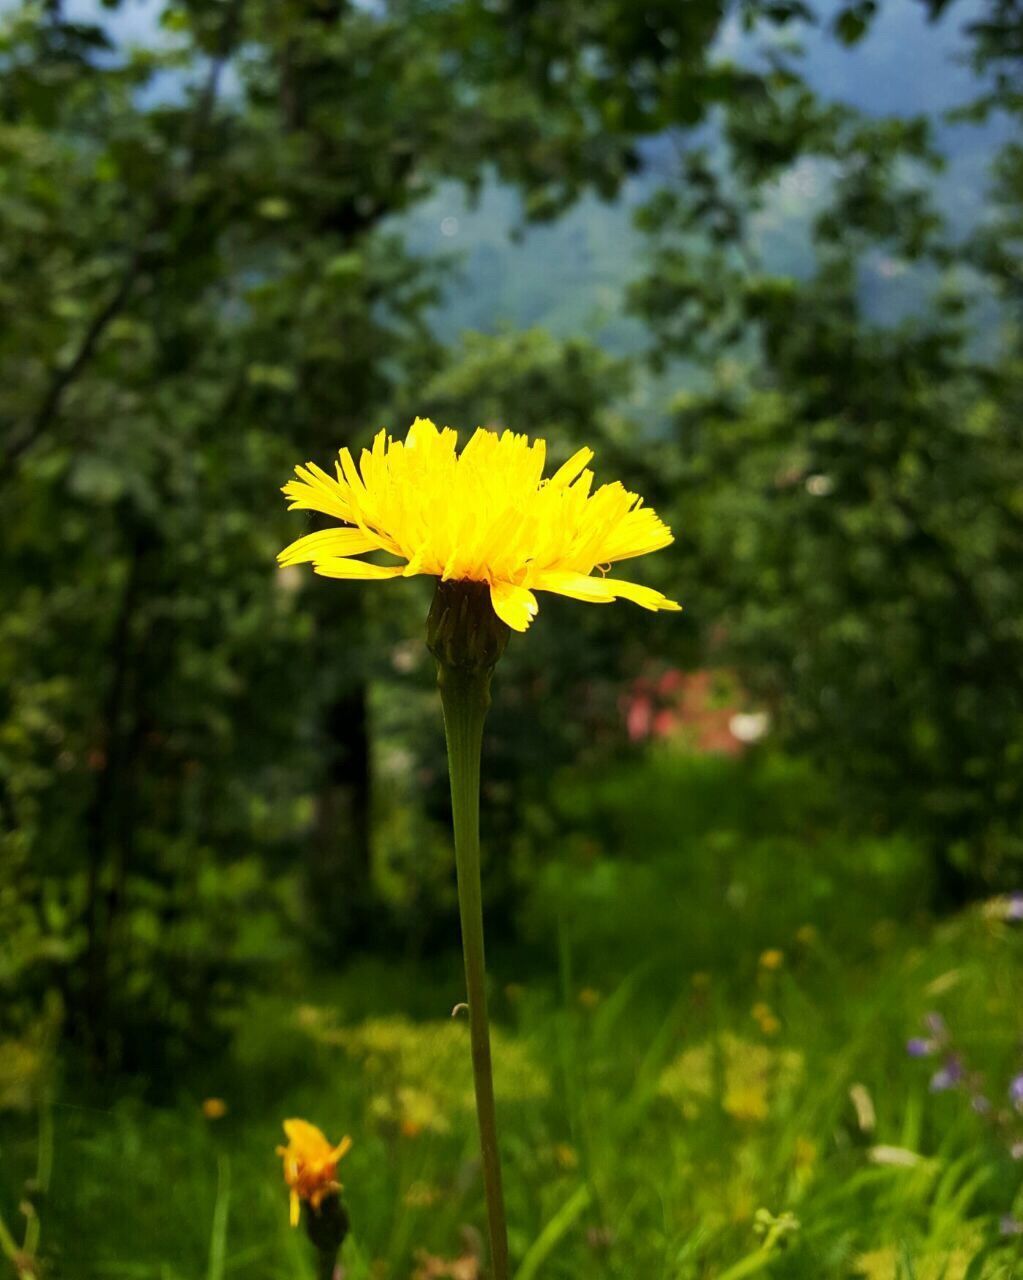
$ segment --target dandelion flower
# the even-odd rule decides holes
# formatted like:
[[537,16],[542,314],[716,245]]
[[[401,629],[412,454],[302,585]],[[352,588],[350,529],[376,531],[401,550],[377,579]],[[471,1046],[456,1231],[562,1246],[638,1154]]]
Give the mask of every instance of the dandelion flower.
[[[670,529],[641,499],[616,482],[593,488],[592,450],[582,448],[545,480],[546,443],[507,431],[501,434],[479,428],[459,454],[456,431],[417,417],[403,442],[380,430],[357,466],[349,449],[341,449],[333,477],[312,462],[296,468],[297,477],[283,487],[292,509],[315,511],[340,521],[338,526],[305,535],[279,554],[281,566],[311,563],[316,573],[332,578],[366,580],[432,575],[444,582],[486,583],[494,612],[510,629],[526,631],[539,609],[535,593],[541,590],[596,604],[624,598],[649,610],[678,610],[681,606],[648,586],[604,576],[612,564],[662,549],[674,540]],[[386,552],[400,563],[381,564],[358,558],[366,552]]]
[[[380,431],[357,465],[348,449],[341,449],[333,476],[309,461],[283,489],[292,509],[317,512],[337,522],[334,526],[304,535],[278,555],[282,567],[308,563],[322,576],[366,581],[428,575],[438,580],[426,628],[426,645],[436,660],[448,752],[458,896],[467,999],[454,1007],[467,1009],[490,1249],[489,1276],[503,1280],[511,1276],[494,1094],[484,956],[479,837],[480,755],[492,675],[512,630],[525,632],[538,612],[537,592],[546,591],[598,605],[625,598],[650,611],[679,611],[679,605],[648,586],[607,576],[614,564],[665,548],[673,541],[670,529],[640,498],[616,482],[593,489],[592,450],[583,448],[545,479],[546,443],[519,435],[478,429],[459,453],[457,432],[417,417],[403,442]],[[313,1127],[291,1120],[283,1155],[295,1222],[303,1197],[313,1205],[336,1187],[333,1173],[348,1141],[335,1148]],[[390,564],[359,558],[377,552],[391,558]]]
[[313,1210],[318,1210],[326,1197],[340,1190],[342,1185],[336,1180],[337,1165],[351,1147],[353,1141],[346,1135],[337,1146],[332,1146],[323,1133],[315,1126],[301,1119],[289,1119],[283,1123],[289,1145],[277,1147],[277,1154],[283,1157],[285,1181],[290,1190],[290,1216],[292,1226],[298,1226],[301,1200],[308,1202]]

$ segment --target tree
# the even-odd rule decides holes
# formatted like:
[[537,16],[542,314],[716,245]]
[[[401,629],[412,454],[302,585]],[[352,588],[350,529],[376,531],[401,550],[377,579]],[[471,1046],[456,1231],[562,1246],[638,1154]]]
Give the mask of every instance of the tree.
[[328,456],[390,416],[398,388],[420,385],[443,361],[425,320],[438,275],[409,256],[387,222],[446,179],[476,187],[488,169],[525,191],[529,216],[552,216],[589,187],[609,197],[638,162],[637,135],[662,127],[650,87],[663,81],[692,120],[728,86],[710,66],[709,47],[724,11],[708,0],[687,7],[682,42],[673,39],[668,9],[652,25],[621,3],[488,6],[391,2],[370,7],[311,0],[179,0],[161,10],[159,43],[132,50],[101,25],[73,21],[57,3],[4,15],[0,111],[3,326],[0,330],[0,436],[9,516],[0,576],[9,606],[3,621],[7,682],[0,709],[4,843],[36,869],[18,912],[56,937],[29,965],[40,986],[58,980],[82,1038],[100,1063],[166,1046],[129,1030],[169,1024],[185,1037],[210,1029],[233,967],[254,952],[248,928],[273,916],[275,874],[297,853],[308,863],[306,934],[338,950],[378,927],[368,872],[368,681],[383,661],[364,604],[272,572],[273,553],[295,531],[271,497],[297,459]]
[[[655,358],[698,358],[713,370],[712,387],[680,401],[673,434],[685,460],[674,471],[692,527],[691,558],[711,645],[775,711],[784,738],[813,756],[845,785],[865,820],[915,830],[933,848],[942,900],[1010,881],[1021,856],[1023,695],[1018,564],[1021,542],[1018,320],[1004,345],[979,342],[976,297],[1013,302],[1014,146],[997,164],[1006,217],[957,243],[933,207],[926,176],[937,164],[925,121],[868,120],[845,108],[822,105],[784,69],[770,111],[730,107],[722,123],[728,163],[691,152],[679,187],[656,196],[642,216],[654,240],[653,268],[633,296],[656,336]],[[827,160],[832,177],[811,223],[805,277],[772,275],[758,258],[748,227],[768,181],[799,156]],[[916,267],[921,289],[909,317],[897,324],[869,313],[863,268],[869,261]],[[845,8],[837,32],[846,40],[857,39],[876,5]],[[972,298],[962,285],[965,267],[985,273]]]

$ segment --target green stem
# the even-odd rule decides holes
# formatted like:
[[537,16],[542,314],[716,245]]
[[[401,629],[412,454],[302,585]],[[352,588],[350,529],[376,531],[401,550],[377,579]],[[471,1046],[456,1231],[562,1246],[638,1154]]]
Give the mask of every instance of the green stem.
[[3,1253],[12,1263],[16,1263],[19,1256],[19,1251],[13,1236],[2,1217],[0,1217],[0,1249]]
[[447,741],[452,800],[459,906],[469,1013],[471,1049],[494,1280],[509,1280],[507,1235],[498,1144],[486,992],[479,837],[480,764],[483,726],[489,703],[490,670],[459,668],[440,662],[439,677]]
[[317,1259],[316,1268],[317,1280],[334,1280],[336,1269],[338,1250],[329,1250],[317,1251]]

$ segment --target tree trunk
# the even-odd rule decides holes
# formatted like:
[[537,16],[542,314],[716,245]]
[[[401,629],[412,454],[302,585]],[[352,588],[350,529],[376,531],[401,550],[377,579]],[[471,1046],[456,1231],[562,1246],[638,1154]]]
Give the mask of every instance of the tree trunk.
[[345,952],[369,940],[377,911],[372,875],[371,774],[367,684],[360,681],[343,690],[324,711],[324,724],[328,756],[325,779],[319,802],[307,876],[310,908],[322,946],[328,953]]
[[109,980],[111,929],[122,902],[127,855],[134,837],[130,827],[132,754],[136,741],[137,708],[132,707],[132,677],[136,647],[133,632],[139,597],[146,538],[137,531],[131,543],[128,571],[110,645],[111,671],[100,724],[96,786],[85,819],[87,855],[86,946],[83,1038],[96,1067],[106,1067],[110,1054]]

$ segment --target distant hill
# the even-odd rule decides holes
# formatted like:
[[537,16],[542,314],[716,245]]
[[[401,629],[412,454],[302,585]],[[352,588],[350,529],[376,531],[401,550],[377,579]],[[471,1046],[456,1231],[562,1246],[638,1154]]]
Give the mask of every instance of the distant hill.
[[[433,319],[439,336],[450,342],[462,331],[543,326],[560,335],[585,335],[618,354],[634,353],[645,341],[641,327],[623,312],[623,294],[627,283],[641,272],[645,241],[632,227],[632,211],[659,184],[670,162],[670,147],[654,138],[647,146],[648,165],[611,204],[587,197],[554,224],[523,228],[518,194],[491,181],[476,205],[470,208],[459,187],[446,186],[396,224],[417,252],[455,256],[457,268]],[[981,12],[984,0],[956,0],[941,23],[930,25],[916,0],[884,0],[868,37],[849,50],[823,30],[803,30],[804,66],[811,84],[825,97],[845,101],[874,114],[926,114],[938,120],[938,137],[949,166],[939,181],[940,205],[953,227],[964,231],[982,215],[987,172],[992,156],[1010,132],[1005,121],[973,126],[942,124],[941,113],[974,97],[979,85],[964,59],[963,25]],[[809,263],[805,230],[827,181],[825,168],[805,161],[780,179],[754,229],[769,268],[798,275]],[[893,319],[919,306],[927,293],[927,279],[905,265],[880,256],[866,266],[862,294],[872,314]],[[98,0],[63,0],[67,17],[106,24],[115,39],[146,45],[165,38],[158,23],[163,0],[130,0],[111,12]],[[735,20],[727,24],[718,43],[722,56],[755,66],[759,51]],[[150,92],[155,100],[181,91],[173,76],[165,76]],[[0,0],[0,11],[11,8],[15,0]],[[821,0],[821,8],[838,8],[833,0]]]
[[[457,255],[458,268],[434,317],[438,332],[447,341],[466,329],[492,332],[501,327],[543,326],[559,334],[583,334],[622,355],[642,346],[642,329],[623,312],[623,288],[641,271],[645,240],[632,227],[632,211],[663,180],[663,148],[649,147],[650,166],[629,183],[613,205],[587,197],[553,225],[529,227],[513,241],[512,232],[522,228],[521,205],[515,192],[490,182],[476,206],[470,207],[457,187],[444,188],[399,223],[416,251]],[[982,214],[989,162],[1010,131],[1000,120],[980,126],[952,125],[940,119],[942,113],[975,97],[980,86],[964,59],[963,24],[979,11],[979,0],[960,0],[941,24],[928,24],[921,5],[905,0],[884,4],[869,37],[850,50],[822,31],[804,35],[805,65],[810,82],[824,97],[849,102],[872,114],[929,115],[937,118],[937,137],[949,166],[938,182],[940,205],[953,228],[964,231]],[[809,261],[805,230],[816,204],[824,197],[825,168],[805,161],[779,182],[755,227],[761,250],[770,268],[799,275]],[[864,299],[872,315],[894,319],[918,307],[926,296],[928,281],[914,269],[879,255],[865,270]],[[755,65],[757,52],[735,24],[728,26],[720,41],[722,55]]]

